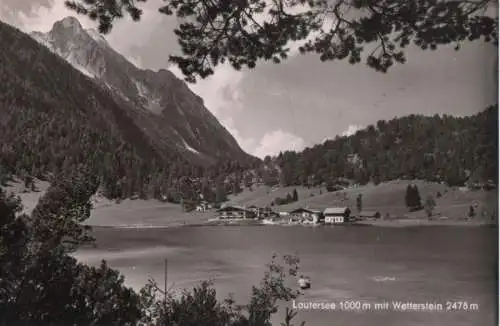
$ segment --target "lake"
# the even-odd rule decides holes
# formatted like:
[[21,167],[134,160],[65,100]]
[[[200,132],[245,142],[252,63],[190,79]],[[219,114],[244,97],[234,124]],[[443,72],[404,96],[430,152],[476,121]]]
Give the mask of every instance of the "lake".
[[[190,287],[202,280],[214,279],[216,288],[221,297],[233,292],[239,303],[244,303],[250,293],[251,285],[258,283],[273,252],[280,254],[298,254],[301,260],[301,272],[311,277],[313,286],[294,305],[304,305],[310,302],[336,304],[336,310],[300,310],[296,323],[304,319],[307,325],[382,325],[386,326],[417,325],[496,325],[496,297],[497,229],[485,227],[410,227],[406,228],[348,227],[210,226],[197,227],[130,229],[97,228],[94,232],[98,246],[93,249],[83,249],[75,255],[81,260],[96,265],[102,259],[106,259],[110,265],[124,273],[129,285],[137,288],[145,284],[149,277],[153,277],[162,285],[164,258],[168,258],[168,283],[174,289]],[[393,300],[413,304],[438,303],[446,309],[446,302],[458,301],[468,303],[468,311],[456,304],[453,308],[460,311],[398,311],[392,307]],[[340,311],[340,302],[350,301],[352,307],[364,303],[358,311]],[[389,302],[389,308],[375,310],[375,304]]]

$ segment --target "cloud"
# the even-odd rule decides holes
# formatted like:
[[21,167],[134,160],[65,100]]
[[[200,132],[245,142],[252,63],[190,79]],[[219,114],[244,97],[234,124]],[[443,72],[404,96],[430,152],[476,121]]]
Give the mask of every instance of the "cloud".
[[342,134],[342,136],[349,136],[353,135],[359,130],[363,129],[363,127],[359,125],[349,125],[349,126],[346,131],[345,130]]
[[253,155],[258,156],[255,154],[255,150],[258,144],[257,140],[252,137],[243,137],[235,126],[234,120],[230,117],[226,117],[219,120],[221,123],[235,139],[242,149],[246,152]]
[[[205,107],[212,112],[221,123],[233,136],[244,150],[251,151],[255,145],[255,140],[251,138],[245,138],[241,136],[236,127],[233,117],[234,114],[241,111],[244,107],[243,103],[241,83],[244,77],[244,73],[233,69],[226,64],[215,69],[215,74],[205,79],[200,79],[194,84],[188,84],[189,88],[203,99]],[[168,69],[181,79],[185,78],[177,66],[171,65]]]
[[[203,80],[199,80],[196,84],[188,84],[191,90],[203,98],[205,106],[214,114],[225,128],[231,133],[243,150],[258,157],[263,158],[267,155],[275,155],[284,150],[302,150],[306,145],[303,139],[293,134],[280,129],[264,133],[260,139],[253,137],[245,137],[239,132],[233,117],[236,113],[240,112],[245,109],[243,98],[242,82],[245,77],[245,71],[237,71],[228,65],[222,65],[215,69],[215,74]],[[172,66],[168,69],[173,72],[178,78],[184,78],[181,72],[176,66]]]
[[[231,133],[242,149],[251,154],[255,154],[255,149],[259,146],[259,142],[253,137],[244,137],[238,130],[233,116],[244,109],[242,86],[242,82],[245,76],[243,71],[237,71],[228,65],[223,65],[216,68],[214,75],[202,80],[198,80],[196,84],[188,84],[191,90],[203,99],[205,107],[212,112],[224,127]],[[177,77],[182,79],[184,76],[177,66],[171,65],[169,68]]]
[[[240,111],[243,107],[241,83],[244,77],[244,72],[234,70],[230,65],[221,65],[215,69],[215,74],[205,79],[201,79],[196,82],[196,84],[188,84],[191,90],[203,98],[205,106],[218,118],[223,118],[219,115],[224,115],[233,113],[236,111]],[[177,66],[172,65],[168,68],[172,72],[179,78],[183,79],[184,77]]]
[[73,11],[71,11],[65,6],[64,1],[54,1],[51,6],[43,6],[41,5],[29,14],[22,12],[18,12],[17,23],[19,28],[26,32],[38,31],[42,32],[46,32],[50,31],[54,23],[55,22],[68,16],[72,16],[76,17],[84,28],[94,28],[96,24],[84,16],[78,15]]
[[20,23],[19,19],[20,15],[27,17],[32,17],[37,16],[37,12],[42,8],[49,9],[53,4],[53,0],[20,1],[18,0],[2,0],[0,3],[0,19],[5,22],[15,26],[19,28]]
[[301,138],[291,133],[281,130],[276,130],[267,133],[262,137],[258,146],[253,152],[254,155],[258,157],[263,158],[267,155],[277,155],[280,151],[291,150],[296,150],[298,151],[304,149],[306,145],[305,141]]

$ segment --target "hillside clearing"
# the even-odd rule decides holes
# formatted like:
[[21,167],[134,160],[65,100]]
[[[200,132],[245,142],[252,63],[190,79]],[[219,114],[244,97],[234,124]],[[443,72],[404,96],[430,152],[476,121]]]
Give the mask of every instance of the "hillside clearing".
[[[293,203],[274,207],[277,211],[289,211],[301,207],[322,210],[328,207],[345,206],[355,211],[356,207],[356,199],[358,194],[362,194],[363,210],[376,211],[380,212],[382,216],[398,217],[421,218],[426,217],[423,210],[409,213],[405,203],[405,195],[407,186],[412,183],[418,186],[421,198],[423,203],[428,195],[432,195],[435,199],[437,205],[433,212],[454,219],[459,219],[467,216],[469,206],[477,204],[477,215],[483,213],[490,214],[498,211],[498,191],[471,190],[460,188],[453,188],[443,184],[418,180],[396,180],[376,185],[370,184],[356,188],[348,188],[344,190],[333,192],[328,192],[323,188],[288,187],[279,189],[268,193],[265,187],[256,188],[251,192],[247,189],[239,195],[230,198],[229,204],[267,206],[277,197],[283,197],[297,189],[299,200]],[[438,191],[442,197],[437,198]]]
[[[458,188],[452,188],[443,184],[421,181],[398,180],[376,185],[370,184],[357,188],[349,188],[335,192],[328,192],[323,188],[287,187],[274,189],[264,186],[255,187],[252,191],[245,189],[241,194],[229,196],[228,205],[248,206],[253,205],[260,207],[270,206],[277,197],[284,198],[287,194],[297,190],[299,200],[291,204],[272,207],[277,211],[288,211],[301,207],[322,210],[328,207],[347,206],[355,213],[356,207],[356,197],[362,193],[363,210],[380,212],[382,217],[398,218],[427,219],[425,211],[409,212],[405,205],[404,197],[407,185],[414,182],[418,187],[423,202],[428,195],[433,195],[437,205],[433,213],[452,221],[466,218],[471,205],[476,206],[476,217],[488,218],[494,213],[498,214],[498,191],[475,191]],[[180,205],[162,202],[153,199],[147,200],[124,200],[119,203],[95,195],[92,199],[94,208],[90,217],[84,224],[96,226],[125,227],[161,227],[191,225],[204,223],[214,216],[215,211],[203,212],[183,212]],[[21,197],[24,208],[23,212],[29,214],[36,205],[39,199],[49,187],[48,181],[35,180],[36,192],[28,191],[21,180],[16,179],[4,189]],[[438,192],[443,196],[436,198]]]

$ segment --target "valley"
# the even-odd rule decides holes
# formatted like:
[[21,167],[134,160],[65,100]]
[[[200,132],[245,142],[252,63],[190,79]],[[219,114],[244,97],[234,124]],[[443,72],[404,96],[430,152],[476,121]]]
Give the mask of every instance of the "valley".
[[[485,325],[494,322],[498,271],[498,106],[488,79],[476,72],[492,71],[486,48],[469,48],[452,54],[443,46],[481,39],[498,47],[497,18],[468,16],[484,3],[466,2],[379,3],[307,2],[315,10],[296,13],[300,2],[273,2],[278,7],[267,12],[272,19],[261,26],[256,20],[274,4],[255,2],[217,2],[167,1],[157,14],[178,15],[173,21],[151,20],[114,38],[105,35],[127,12],[137,22],[143,1],[79,0],[64,2],[64,13],[41,17],[33,2],[30,14],[8,23],[0,21],[0,267],[0,326],[22,325],[148,325],[259,326],[282,325],[335,325]],[[381,302],[470,302],[474,310],[424,313],[415,311],[325,311],[301,309],[301,302],[366,303],[360,307],[390,307]],[[432,62],[423,55],[406,65],[406,51],[434,49],[440,51]],[[352,66],[362,60],[363,46],[377,43],[382,42],[365,60],[370,73]],[[303,54],[316,51],[322,61],[336,61],[317,69]],[[321,26],[333,12],[337,23],[328,33]],[[44,22],[31,30],[23,22],[32,20],[31,13]],[[364,13],[359,20],[345,15],[350,8]],[[171,44],[166,32],[172,32],[179,44]],[[394,75],[379,74],[394,65]],[[187,84],[200,78],[205,80],[197,87]],[[413,42],[416,47],[398,52]]]

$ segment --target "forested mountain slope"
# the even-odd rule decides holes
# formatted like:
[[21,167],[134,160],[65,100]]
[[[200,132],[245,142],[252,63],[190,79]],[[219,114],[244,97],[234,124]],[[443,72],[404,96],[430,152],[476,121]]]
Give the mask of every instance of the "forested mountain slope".
[[290,151],[281,153],[275,160],[281,171],[279,176],[283,185],[302,184],[317,184],[343,177],[362,184],[372,181],[376,183],[397,179],[420,179],[434,181],[443,181],[451,185],[462,185],[468,181],[497,182],[498,160],[498,105],[489,107],[481,113],[467,117],[411,115],[386,121],[382,120],[348,137],[338,137],[298,153]]
[[[107,90],[29,36],[0,21],[0,117],[0,175],[37,176],[41,178],[71,174],[80,169],[90,170],[101,178],[101,186],[108,197],[120,197],[138,193],[158,196],[173,187],[184,195],[193,196],[194,189],[183,189],[179,186],[182,177],[201,176],[208,170],[217,175],[219,166],[207,167],[179,151],[161,146],[142,130],[143,125],[137,122],[129,107],[122,104],[111,90]],[[223,166],[239,166],[241,161],[226,160]],[[243,159],[252,158],[245,154]]]

